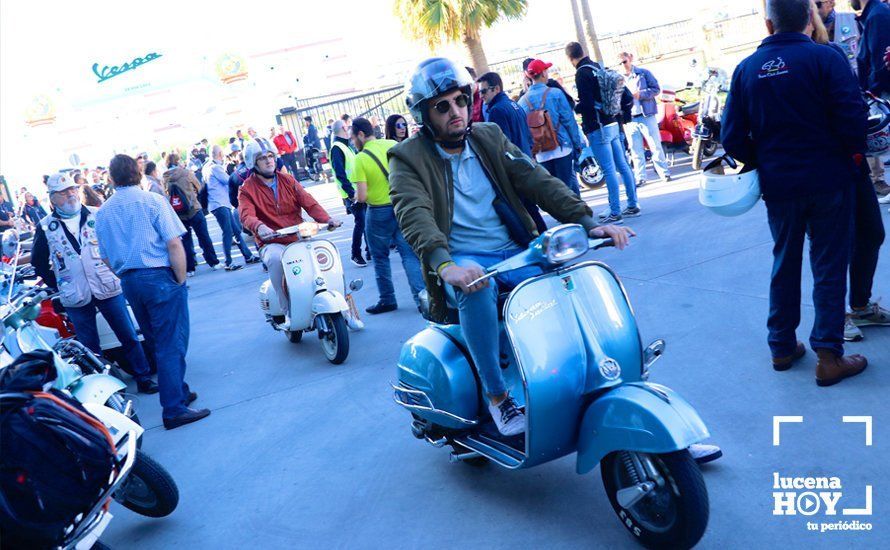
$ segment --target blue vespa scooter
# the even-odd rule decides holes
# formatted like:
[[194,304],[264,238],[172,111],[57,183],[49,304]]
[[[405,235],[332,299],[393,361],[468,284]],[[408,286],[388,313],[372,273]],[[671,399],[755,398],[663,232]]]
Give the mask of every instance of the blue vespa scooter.
[[412,434],[436,447],[452,446],[451,461],[481,464],[490,461],[509,469],[529,468],[577,452],[577,473],[589,473],[599,462],[606,493],[621,522],[645,547],[690,548],[702,538],[709,518],[708,496],[701,472],[686,448],[707,438],[709,433],[695,409],[669,388],[648,382],[649,368],[664,352],[665,342],[659,339],[643,349],[631,304],[616,274],[605,264],[593,261],[569,264],[590,250],[612,245],[608,239],[589,239],[581,225],[568,224],[549,229],[525,251],[489,268],[484,278],[528,266],[539,265],[544,273],[525,281],[503,296],[503,320],[502,353],[505,382],[526,415],[526,433],[511,437],[500,436],[488,414],[480,384],[459,325],[431,324],[404,344],[398,364],[398,382],[393,385],[395,402],[412,412]]

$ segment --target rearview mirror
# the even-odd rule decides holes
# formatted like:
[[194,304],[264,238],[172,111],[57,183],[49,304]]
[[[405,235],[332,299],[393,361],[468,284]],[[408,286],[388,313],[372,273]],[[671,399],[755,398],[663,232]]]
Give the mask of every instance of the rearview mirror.
[[643,370],[642,375],[643,379],[647,379],[649,375],[649,370],[652,364],[658,360],[664,353],[666,346],[664,339],[657,339],[646,347],[643,353]]

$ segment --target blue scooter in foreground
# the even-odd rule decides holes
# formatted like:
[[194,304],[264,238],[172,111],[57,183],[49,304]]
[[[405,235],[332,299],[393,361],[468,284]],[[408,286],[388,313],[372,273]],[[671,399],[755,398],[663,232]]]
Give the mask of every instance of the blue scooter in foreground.
[[701,472],[686,448],[707,438],[709,434],[698,413],[670,388],[648,382],[649,368],[662,354],[666,343],[659,339],[643,349],[633,311],[624,289],[615,273],[603,263],[592,261],[569,264],[589,251],[611,245],[610,239],[589,239],[580,224],[554,227],[532,242],[527,250],[490,268],[484,278],[531,265],[541,266],[543,274],[526,280],[501,298],[504,332],[501,338],[504,376],[511,394],[526,411],[526,433],[513,437],[500,436],[487,411],[486,402],[459,325],[431,324],[404,344],[398,364],[398,382],[393,385],[395,401],[413,414],[412,433],[436,447],[452,446],[451,461],[483,464],[490,461],[509,469],[529,468],[577,452],[577,473],[588,473],[599,463],[607,495],[622,524],[646,547],[691,548],[700,540],[708,524],[709,502]]

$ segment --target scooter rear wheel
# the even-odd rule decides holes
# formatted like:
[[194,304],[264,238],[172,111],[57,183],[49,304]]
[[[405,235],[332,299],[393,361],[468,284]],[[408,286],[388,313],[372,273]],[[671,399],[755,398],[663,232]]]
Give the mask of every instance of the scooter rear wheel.
[[303,335],[303,331],[299,330],[287,330],[285,332],[286,336],[291,343],[300,343]]
[[636,453],[622,451],[610,453],[600,462],[601,473],[606,493],[613,508],[626,528],[647,548],[689,549],[696,545],[704,534],[709,518],[709,501],[706,487],[699,468],[686,449],[678,452],[648,456],[664,482],[661,486],[656,486],[644,496],[627,508],[622,507],[617,500],[617,491],[651,480],[639,478],[639,473],[630,465]]

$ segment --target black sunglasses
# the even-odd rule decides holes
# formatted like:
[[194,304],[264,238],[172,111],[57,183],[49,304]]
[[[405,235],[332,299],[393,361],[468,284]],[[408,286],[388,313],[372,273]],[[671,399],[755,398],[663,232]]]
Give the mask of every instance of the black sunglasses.
[[398,122],[395,124],[395,128],[399,129],[403,129],[407,128],[407,123],[403,122]]
[[444,99],[436,103],[433,107],[439,114],[445,114],[449,112],[451,108],[451,104],[454,103],[457,107],[462,108],[466,107],[469,103],[469,98],[466,94],[462,94],[455,97],[453,101]]
[[484,95],[488,93],[488,92],[492,90],[492,88],[480,88],[480,95]]

